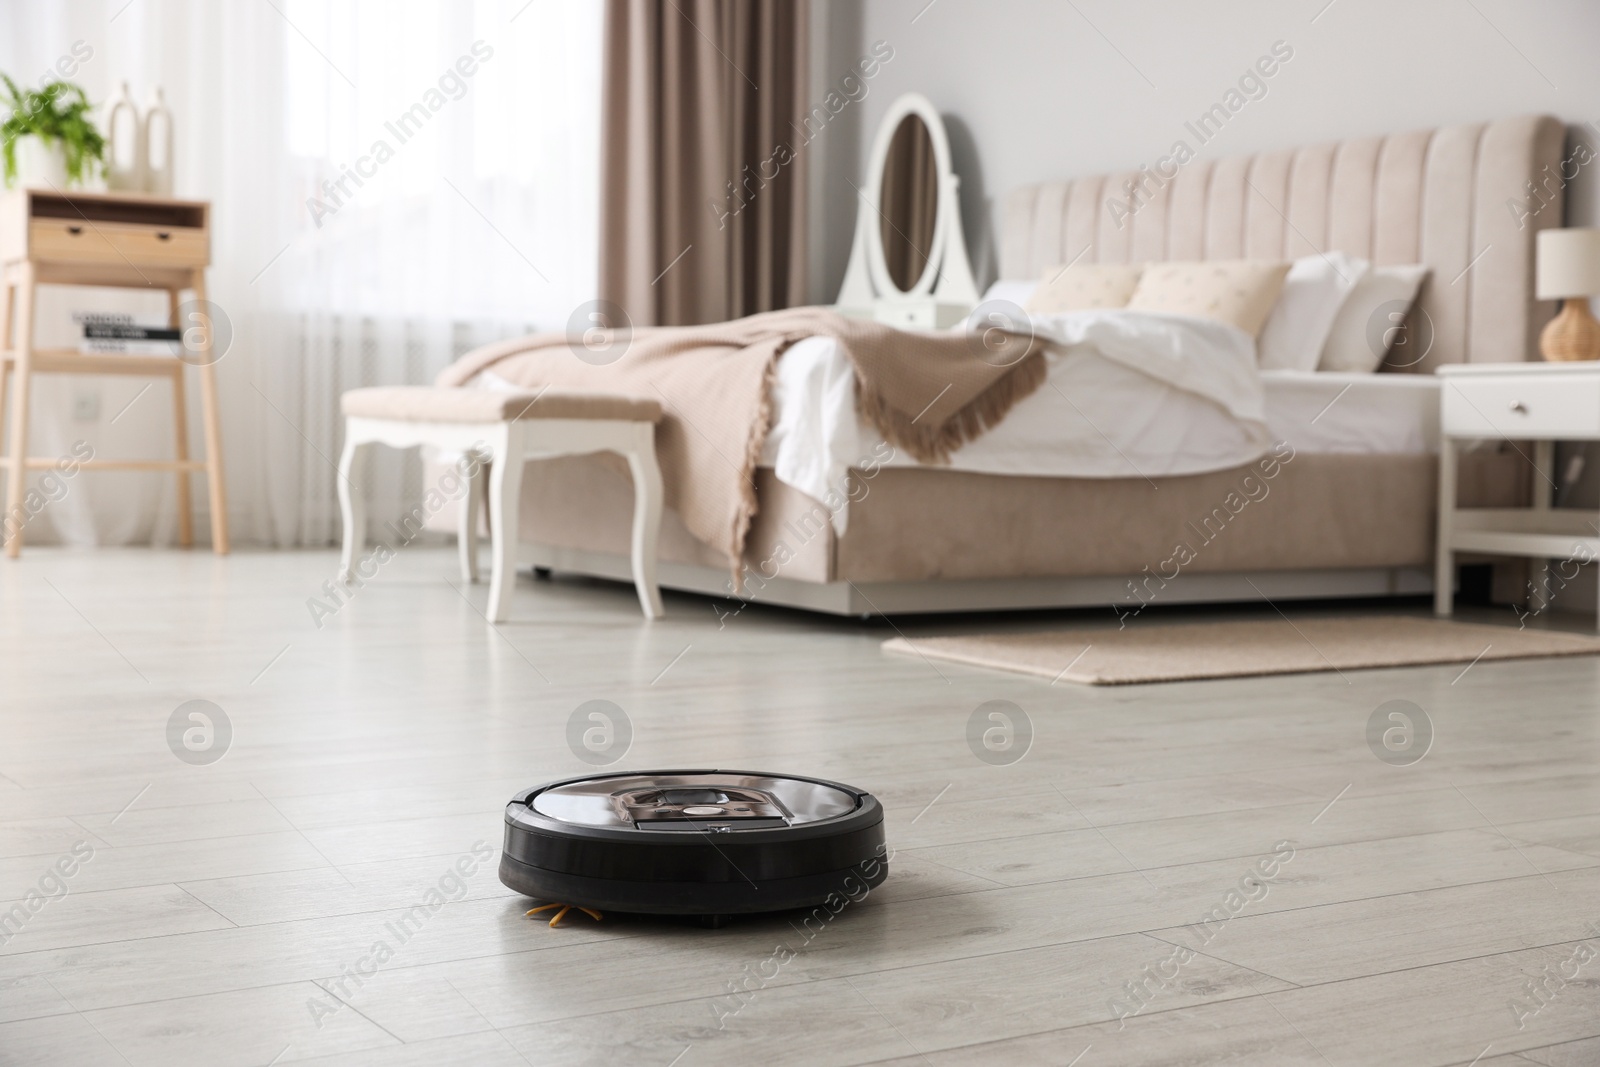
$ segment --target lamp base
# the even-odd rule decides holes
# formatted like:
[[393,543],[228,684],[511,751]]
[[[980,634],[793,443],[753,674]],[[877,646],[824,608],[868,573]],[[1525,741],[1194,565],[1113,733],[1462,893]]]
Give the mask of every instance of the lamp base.
[[1541,334],[1540,341],[1541,354],[1546,361],[1579,361],[1600,359],[1600,323],[1591,313],[1587,297],[1569,297],[1564,300],[1560,313],[1546,325]]

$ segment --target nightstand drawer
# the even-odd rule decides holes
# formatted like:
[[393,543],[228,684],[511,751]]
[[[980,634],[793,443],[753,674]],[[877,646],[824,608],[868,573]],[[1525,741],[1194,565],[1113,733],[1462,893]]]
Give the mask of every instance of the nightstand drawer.
[[208,261],[208,239],[206,230],[190,227],[172,227],[50,218],[32,219],[29,225],[29,253],[32,259],[51,262],[185,267],[204,266]]
[[1600,437],[1600,376],[1592,373],[1519,375],[1471,377],[1464,375],[1446,377],[1441,390],[1441,430],[1445,435],[1546,439]]

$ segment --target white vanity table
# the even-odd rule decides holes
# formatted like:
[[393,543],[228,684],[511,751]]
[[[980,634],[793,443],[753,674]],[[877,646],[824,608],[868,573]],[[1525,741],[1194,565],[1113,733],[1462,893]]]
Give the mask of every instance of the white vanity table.
[[861,200],[848,268],[835,308],[839,313],[908,329],[941,329],[960,323],[979,302],[968,258],[960,215],[959,177],[953,172],[948,137],[940,116],[927,97],[913,93],[894,100],[880,125],[873,144],[866,184],[857,191]]
[[975,305],[967,303],[938,301],[932,298],[914,298],[900,299],[885,297],[861,307],[835,306],[834,310],[849,317],[869,319],[902,329],[941,329],[957,324],[970,314]]

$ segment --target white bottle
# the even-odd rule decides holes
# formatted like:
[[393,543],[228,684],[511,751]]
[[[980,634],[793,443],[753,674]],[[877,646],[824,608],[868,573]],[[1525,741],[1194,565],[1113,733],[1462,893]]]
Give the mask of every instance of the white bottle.
[[105,174],[106,185],[109,190],[139,192],[145,189],[145,135],[144,122],[132,98],[127,81],[123,82],[120,95],[112,105],[107,116],[108,141]]
[[144,187],[146,192],[161,196],[172,196],[174,184],[174,134],[172,116],[161,89],[157,86],[153,99],[144,116],[142,141],[145,172]]

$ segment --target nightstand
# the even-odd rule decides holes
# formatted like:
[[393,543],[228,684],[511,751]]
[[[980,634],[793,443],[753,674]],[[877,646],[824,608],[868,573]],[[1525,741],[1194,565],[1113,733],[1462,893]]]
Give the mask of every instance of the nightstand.
[[[1476,552],[1534,558],[1547,567],[1550,559],[1580,563],[1600,559],[1600,512],[1552,507],[1555,478],[1553,456],[1555,440],[1600,440],[1600,363],[1526,363],[1446,365],[1437,369],[1441,379],[1441,436],[1435,594],[1435,614],[1451,615],[1454,579],[1454,552]],[[1469,439],[1505,440],[1529,458],[1535,469],[1532,507],[1463,509],[1456,507],[1457,456],[1461,441]]]

